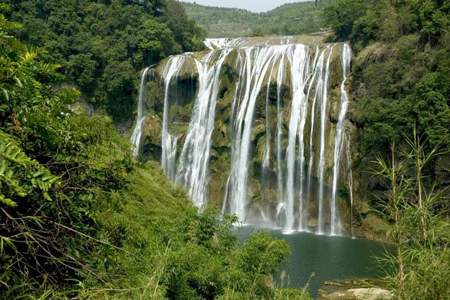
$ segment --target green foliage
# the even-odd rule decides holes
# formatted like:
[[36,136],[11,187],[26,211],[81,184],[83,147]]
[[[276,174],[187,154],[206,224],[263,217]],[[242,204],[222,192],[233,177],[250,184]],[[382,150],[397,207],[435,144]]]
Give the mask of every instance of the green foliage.
[[[360,166],[363,170],[374,156],[388,154],[390,145],[393,141],[399,145],[404,143],[403,134],[411,136],[416,129],[417,134],[428,141],[428,151],[436,147],[442,151],[450,148],[450,140],[449,73],[450,69],[449,19],[449,1],[436,1],[432,0],[422,1],[409,0],[405,1],[384,1],[339,0],[325,9],[325,18],[335,31],[335,41],[350,40],[356,55],[352,68],[352,82],[354,101],[352,119],[362,131],[359,145],[362,159]],[[427,170],[427,175],[436,174],[438,166],[436,157]],[[439,183],[444,183],[449,174],[434,179]],[[370,186],[376,189],[380,187]]]
[[395,291],[397,299],[444,299],[449,295],[450,291],[447,283],[450,279],[450,254],[449,250],[450,234],[450,224],[447,217],[448,209],[448,196],[446,196],[447,189],[426,188],[426,177],[423,172],[438,153],[435,148],[428,153],[426,143],[416,136],[411,140],[407,139],[408,149],[406,153],[396,151],[392,146],[391,159],[388,163],[383,159],[378,159],[376,166],[376,174],[385,180],[389,187],[386,192],[387,201],[383,211],[393,222],[393,228],[391,236],[397,247],[396,253],[388,256],[385,260],[393,267],[387,270],[394,270],[386,276],[390,287]]
[[[38,53],[30,51],[9,33],[17,27],[0,16],[3,34],[0,39],[0,87],[3,92],[0,96],[1,117],[0,126],[0,182],[1,192],[0,213],[0,241],[1,249],[0,284],[12,288],[1,292],[6,294],[9,299],[38,287],[45,288],[50,285],[63,286],[68,278],[75,279],[92,271],[85,264],[84,256],[93,245],[89,243],[79,243],[79,236],[94,232],[92,213],[93,199],[113,189],[121,188],[126,182],[125,175],[132,165],[127,153],[129,148],[116,133],[110,121],[103,117],[89,117],[72,113],[71,104],[78,99],[79,93],[71,88],[57,87],[61,76],[55,72],[57,66],[46,64],[38,60]],[[23,284],[23,289],[14,288]]]
[[[142,168],[138,168],[131,176],[129,186],[102,203],[96,218],[102,229],[100,235],[105,244],[97,250],[103,254],[92,257],[97,259],[98,271],[97,275],[112,288],[97,289],[98,281],[91,278],[81,292],[93,297],[112,299],[127,299],[140,297],[151,299],[157,295],[171,299],[215,299],[231,290],[237,293],[245,293],[256,288],[264,299],[274,294],[273,285],[267,285],[278,265],[285,260],[288,253],[287,244],[281,241],[275,241],[265,234],[250,240],[241,247],[231,232],[231,226],[235,221],[234,217],[219,221],[215,212],[210,211],[200,214],[192,207],[184,192],[171,186],[153,163],[149,163]],[[259,254],[265,261],[253,261]],[[258,267],[250,268],[246,267],[258,263]]]
[[339,0],[333,4],[328,7],[324,10],[324,14],[328,24],[332,27],[335,32],[337,38],[345,40],[351,36],[353,29],[354,23],[362,16],[363,16],[367,6],[364,4],[364,0]]
[[185,16],[181,6],[173,0],[149,1],[73,1],[69,0],[59,1],[48,1],[30,0],[18,1],[5,1],[10,5],[9,17],[23,24],[22,28],[16,31],[23,40],[46,51],[45,60],[61,64],[63,73],[70,82],[76,84],[88,102],[106,111],[113,117],[114,121],[121,122],[131,119],[133,111],[139,70],[175,53],[202,49],[203,32]]
[[262,234],[257,234],[251,237],[242,250],[239,256],[239,263],[243,269],[250,273],[259,274],[270,274],[276,271],[279,264],[283,262],[286,256],[288,256],[290,251],[286,244],[281,241],[273,241],[269,235],[261,233]]
[[42,197],[49,201],[52,201],[48,193],[49,189],[59,180],[59,177],[52,175],[49,170],[39,164],[27,156],[17,144],[12,140],[10,136],[0,131],[0,186],[1,190],[0,197],[0,202],[10,207],[17,207],[18,203],[10,199],[23,198],[38,190]]
[[325,8],[324,14],[327,24],[331,25],[335,31],[337,40],[349,40],[355,43],[362,43],[363,46],[375,40],[394,40],[402,35],[417,33],[420,35],[422,41],[436,44],[439,40],[448,30],[449,23],[448,16],[450,9],[450,5],[447,1],[433,0],[418,1],[414,0],[399,1],[377,0],[338,0],[331,5]]
[[316,32],[320,31],[324,27],[321,10],[335,0],[323,0],[316,4],[311,2],[286,4],[279,7],[271,11],[263,13],[254,13],[245,10],[228,8],[211,7],[188,3],[182,3],[186,10],[186,14],[194,20],[203,28],[207,31],[209,37],[228,37],[251,36],[276,35],[292,35]]

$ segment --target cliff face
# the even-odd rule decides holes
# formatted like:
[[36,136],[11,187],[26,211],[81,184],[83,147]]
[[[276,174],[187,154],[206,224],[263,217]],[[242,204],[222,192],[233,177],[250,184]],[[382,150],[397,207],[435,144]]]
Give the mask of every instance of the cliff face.
[[[253,47],[264,41],[264,47],[281,44],[282,40],[245,39],[230,49],[220,68],[214,123],[208,160],[206,196],[209,205],[227,210],[231,175],[235,159],[237,112],[242,104],[240,100],[249,91],[242,87],[246,81],[261,79],[261,85],[256,92],[256,99],[252,113],[250,142],[246,176],[245,204],[247,210],[246,221],[273,224],[286,221],[280,212],[287,209],[280,193],[295,193],[294,199],[305,198],[302,203],[293,205],[295,219],[305,216],[303,221],[294,221],[295,227],[317,231],[321,221],[325,228],[332,227],[333,199],[338,213],[342,233],[352,231],[352,223],[357,225],[368,212],[364,194],[364,180],[353,162],[360,159],[355,143],[358,137],[358,130],[352,121],[353,109],[351,96],[341,132],[337,130],[342,109],[342,94],[344,89],[350,96],[351,74],[344,81],[343,58],[344,44],[324,44],[319,36],[290,38],[286,43],[304,43],[309,57],[309,69],[305,71],[304,81],[310,83],[304,85],[301,92],[305,95],[305,107],[296,130],[303,133],[292,135],[292,122],[295,95],[296,76],[288,60],[275,61],[261,77],[244,77],[242,59],[246,48]],[[154,78],[146,84],[147,116],[144,123],[142,154],[143,159],[161,160],[162,146],[161,139],[163,118],[167,118],[168,132],[177,138],[175,162],[179,158],[191,126],[190,126],[201,84],[197,65],[210,53],[209,64],[216,64],[220,51],[204,52],[184,54],[183,63],[167,84],[165,80],[168,62],[164,61],[157,66]],[[287,183],[279,184],[280,177],[287,182],[289,175],[289,149],[292,145],[295,153],[293,177],[295,181],[295,187],[289,191]],[[319,67],[323,67],[323,82],[313,83]],[[324,198],[323,213],[325,221],[319,216],[319,197]],[[213,49],[223,47],[210,40],[209,47]],[[326,93],[326,105],[317,94]],[[284,70],[284,77],[279,74],[276,70]],[[321,53],[325,62],[320,65]],[[168,104],[164,115],[165,99]],[[342,135],[342,142],[335,137]],[[342,145],[336,148],[336,141]]]

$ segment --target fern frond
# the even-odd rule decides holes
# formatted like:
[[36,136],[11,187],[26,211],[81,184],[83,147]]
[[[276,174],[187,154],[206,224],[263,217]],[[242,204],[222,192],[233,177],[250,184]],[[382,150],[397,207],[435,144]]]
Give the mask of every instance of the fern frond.
[[17,203],[10,199],[5,197],[4,195],[0,194],[0,203],[1,203],[7,206],[12,207],[17,207]]

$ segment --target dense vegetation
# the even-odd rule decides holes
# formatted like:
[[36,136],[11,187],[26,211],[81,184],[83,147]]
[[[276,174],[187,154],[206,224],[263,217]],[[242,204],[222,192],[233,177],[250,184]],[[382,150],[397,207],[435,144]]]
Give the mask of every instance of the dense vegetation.
[[268,12],[262,13],[253,13],[249,11],[239,9],[212,7],[204,6],[196,4],[183,3],[187,15],[208,32],[208,37],[233,37],[263,35],[291,35],[318,32],[324,27],[323,19],[321,15],[322,9],[332,2],[332,0],[321,0],[317,5],[313,2],[305,2],[286,4]]
[[204,34],[194,23],[185,16],[183,9],[175,0],[156,0],[134,1],[117,0],[93,1],[89,0],[75,1],[71,0],[51,1],[33,0],[17,1],[7,0],[2,2],[10,4],[11,9],[7,15],[11,19],[24,25],[18,32],[18,37],[33,46],[41,48],[45,51],[42,55],[46,60],[60,63],[68,84],[75,85],[83,94],[83,99],[97,108],[106,110],[116,122],[123,122],[131,119],[134,106],[138,71],[145,67],[156,63],[162,58],[171,54],[194,50],[201,48]]
[[[352,44],[355,54],[352,73],[352,84],[354,103],[351,119],[361,130],[361,136],[358,145],[360,149],[360,168],[365,171],[378,155],[388,159],[392,143],[398,144],[401,151],[406,136],[411,137],[417,134],[425,143],[427,153],[435,149],[440,155],[434,156],[423,172],[428,176],[427,185],[437,184],[439,188],[449,184],[450,177],[449,170],[450,136],[450,59],[449,55],[450,49],[449,17],[450,5],[447,1],[403,1],[399,3],[390,1],[341,0],[325,9],[325,17],[336,33],[335,39],[339,41],[349,40]],[[382,188],[372,181],[370,189]]]
[[429,163],[439,154],[435,148],[427,153],[427,143],[414,134],[412,139],[406,138],[407,145],[403,151],[399,151],[394,144],[392,147],[390,160],[385,160],[380,158],[376,161],[374,172],[386,184],[387,188],[384,194],[388,200],[383,204],[384,216],[392,222],[390,237],[396,245],[396,250],[381,260],[386,269],[386,281],[390,289],[395,292],[395,297],[399,299],[446,299],[450,293],[450,288],[447,283],[450,279],[450,252],[449,248],[450,234],[450,223],[448,219],[448,203],[447,188],[438,189],[435,184],[430,187],[427,183],[427,177],[424,173]]
[[417,128],[419,135],[428,140],[432,147],[448,148],[450,144],[450,111],[448,101],[450,97],[450,59],[448,55],[450,48],[449,18],[450,8],[448,1],[402,1],[394,5],[392,1],[359,1],[347,0],[338,2],[325,10],[326,17],[336,32],[336,39],[341,41],[350,40],[357,55],[353,70],[353,79],[354,97],[358,102],[359,108],[354,120],[365,130],[362,141],[363,153],[371,152],[386,153],[391,142],[401,140],[403,134],[411,135],[413,128]]
[[359,166],[362,171],[367,171],[373,161],[377,161],[375,173],[380,179],[367,182],[369,190],[374,191],[376,196],[372,203],[392,225],[391,238],[398,246],[398,252],[387,260],[393,264],[394,273],[388,275],[389,282],[398,299],[446,299],[450,293],[448,284],[450,277],[450,256],[449,247],[450,235],[448,186],[450,178],[449,156],[450,152],[450,32],[450,5],[449,1],[431,0],[416,1],[340,0],[324,10],[327,23],[335,30],[335,41],[351,41],[355,54],[352,78],[353,95],[355,104],[351,119],[361,129]]
[[[82,94],[72,87],[70,76],[65,78],[68,68],[53,63],[65,62],[63,57],[56,61],[57,53],[50,53],[46,45],[41,49],[30,47],[16,37],[32,32],[30,28],[9,21],[0,12],[0,299],[58,299],[63,298],[128,299],[248,299],[252,297],[267,299],[305,299],[301,291],[275,290],[270,276],[286,258],[290,250],[285,242],[273,240],[265,234],[257,234],[241,246],[230,232],[234,218],[217,219],[214,212],[198,213],[182,191],[170,185],[155,164],[140,165],[130,157],[130,145],[117,132],[110,117],[96,113],[89,116],[81,104]],[[168,53],[161,49],[153,54],[143,54],[142,61],[153,60],[152,56],[164,56]],[[118,15],[125,14],[134,3],[116,7]],[[0,9],[9,15],[22,14],[10,10],[3,3]],[[156,27],[165,25],[156,19],[148,19]],[[106,11],[119,2],[102,4]],[[52,1],[35,1],[36,5],[55,3]],[[39,36],[30,35],[26,39],[40,40]],[[63,17],[59,22],[71,20]]]

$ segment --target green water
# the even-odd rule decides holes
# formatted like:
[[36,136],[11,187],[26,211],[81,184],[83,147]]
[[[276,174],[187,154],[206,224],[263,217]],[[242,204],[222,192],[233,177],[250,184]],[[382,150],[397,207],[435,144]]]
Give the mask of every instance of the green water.
[[[285,240],[289,243],[292,253],[287,262],[281,269],[280,273],[275,276],[279,286],[288,287],[304,287],[308,284],[309,290],[313,296],[316,296],[318,290],[323,282],[331,280],[340,280],[360,278],[376,278],[381,276],[382,272],[375,258],[385,255],[387,250],[386,245],[363,239],[353,239],[349,237],[335,237],[321,236],[308,233],[297,233],[286,235],[282,234],[281,231],[271,230],[269,232],[276,238]],[[258,230],[252,227],[242,227],[236,230],[236,235],[241,241],[245,241],[250,235]]]

